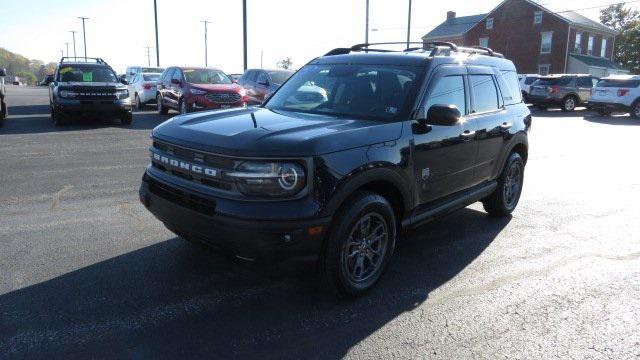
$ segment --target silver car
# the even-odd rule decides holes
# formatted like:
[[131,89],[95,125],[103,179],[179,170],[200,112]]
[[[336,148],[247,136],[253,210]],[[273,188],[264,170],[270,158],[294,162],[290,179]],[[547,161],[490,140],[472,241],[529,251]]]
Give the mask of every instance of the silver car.
[[156,97],[157,81],[160,79],[161,73],[140,73],[135,75],[134,75],[128,85],[129,95],[134,105],[137,110],[143,110],[144,107],[151,104],[155,104]]
[[539,109],[544,110],[549,107],[558,106],[564,111],[574,111],[576,107],[587,104],[593,88],[599,79],[591,75],[580,75],[562,74],[560,75],[543,76],[532,84],[530,93],[527,100]]

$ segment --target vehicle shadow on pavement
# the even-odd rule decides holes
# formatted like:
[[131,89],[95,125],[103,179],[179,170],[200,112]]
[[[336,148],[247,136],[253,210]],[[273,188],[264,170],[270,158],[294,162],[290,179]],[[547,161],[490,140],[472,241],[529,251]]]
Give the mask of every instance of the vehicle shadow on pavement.
[[613,114],[613,116],[601,116],[597,114],[591,114],[589,115],[585,115],[584,118],[585,120],[590,122],[595,123],[610,125],[635,126],[640,126],[640,119],[635,119],[627,114]]
[[495,219],[478,210],[464,209],[448,217],[413,231],[402,238],[389,269],[377,287],[363,297],[353,300],[336,300],[320,286],[313,261],[291,261],[280,264],[245,266],[177,238],[161,242],[0,296],[0,357],[95,357],[158,358],[196,356],[215,358],[337,358],[343,356],[353,347],[399,316],[412,310],[428,299],[430,292],[452,279],[480,255],[511,220]]
[[153,128],[172,117],[172,115],[163,116],[151,111],[139,112],[133,112],[133,123],[127,126],[123,125],[116,119],[97,119],[74,118],[70,124],[60,127],[55,126],[50,117],[48,105],[29,105],[25,106],[8,106],[9,117],[4,120],[4,124],[0,129],[0,135],[5,134],[30,134],[88,130],[93,129],[115,127],[126,129],[139,130],[149,130]]

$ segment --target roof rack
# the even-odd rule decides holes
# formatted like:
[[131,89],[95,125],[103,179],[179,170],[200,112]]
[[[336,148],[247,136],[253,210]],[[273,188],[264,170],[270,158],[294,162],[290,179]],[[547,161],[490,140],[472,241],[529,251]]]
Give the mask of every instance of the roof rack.
[[[341,55],[353,52],[380,52],[384,53],[389,52],[400,52],[431,51],[430,56],[444,55],[449,56],[453,52],[460,52],[464,53],[486,55],[488,56],[504,58],[502,54],[495,52],[491,49],[486,47],[472,46],[474,47],[460,47],[453,43],[449,42],[441,42],[437,41],[428,43],[418,42],[392,42],[370,43],[363,43],[354,45],[349,48],[337,48],[332,50],[325,54],[325,56]],[[413,45],[419,44],[419,47],[408,47],[403,50],[394,50],[378,48],[372,48],[372,46],[389,45]]]
[[102,58],[84,57],[70,57],[66,56],[68,57],[62,57],[60,61],[60,63],[69,62],[88,62],[86,63],[92,62],[97,64],[101,64],[108,65]]

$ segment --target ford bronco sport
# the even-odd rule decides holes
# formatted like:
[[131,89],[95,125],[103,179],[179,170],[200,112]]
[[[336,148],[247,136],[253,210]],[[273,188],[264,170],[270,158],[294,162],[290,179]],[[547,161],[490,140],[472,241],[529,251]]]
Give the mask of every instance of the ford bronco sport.
[[[395,52],[381,47],[384,43],[335,49],[305,65],[260,106],[177,116],[152,130],[151,162],[145,171],[139,193],[141,202],[169,229],[187,240],[216,245],[246,259],[277,255],[318,255],[322,278],[340,296],[355,296],[372,287],[380,278],[393,253],[400,229],[410,228],[481,200],[490,216],[508,216],[518,205],[528,153],[527,135],[531,125],[530,112],[522,101],[514,63],[486,48],[463,48],[447,42]],[[328,96],[299,99],[299,89],[311,86],[323,88]]]
[[118,118],[123,124],[128,125],[132,123],[132,108],[126,82],[119,80],[114,70],[103,60],[99,58],[76,58],[62,57],[54,75],[54,81],[49,84],[49,93],[51,118],[55,125],[60,126],[66,124],[72,116],[80,116],[85,115]]

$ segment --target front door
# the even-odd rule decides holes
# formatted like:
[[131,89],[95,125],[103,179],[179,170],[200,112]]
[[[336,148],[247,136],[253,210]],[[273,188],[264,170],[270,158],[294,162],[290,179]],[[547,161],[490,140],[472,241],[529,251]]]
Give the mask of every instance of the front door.
[[455,65],[444,65],[431,76],[428,85],[426,95],[421,106],[426,114],[432,105],[455,105],[463,116],[457,124],[449,126],[437,125],[429,125],[428,118],[426,129],[419,126],[414,126],[414,160],[420,203],[425,204],[469,187],[474,176],[474,168],[478,146],[475,137],[476,126],[473,120],[469,119],[469,102],[466,67]]

